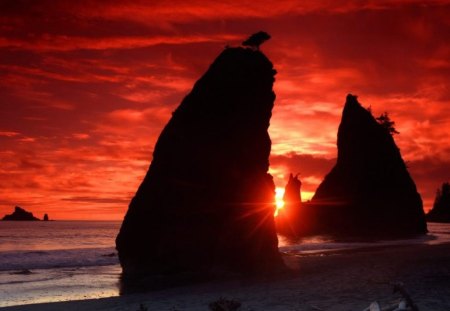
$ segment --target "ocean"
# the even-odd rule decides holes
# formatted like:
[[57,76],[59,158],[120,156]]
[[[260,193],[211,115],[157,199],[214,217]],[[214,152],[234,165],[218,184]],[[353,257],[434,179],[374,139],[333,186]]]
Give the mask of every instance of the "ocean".
[[[66,221],[34,222],[10,222],[0,221],[0,307],[45,302],[98,298],[115,296],[119,295],[119,279],[121,271],[114,245],[114,241],[120,227],[121,221]],[[337,251],[369,248],[374,247],[393,247],[412,244],[431,244],[450,243],[450,224],[429,223],[428,226],[430,234],[410,239],[378,241],[346,240],[337,240],[327,236],[315,236],[292,241],[279,236],[279,247],[281,252],[299,256],[321,256]]]
[[122,222],[87,221],[10,222],[0,221],[0,307],[35,303],[119,296],[118,282],[121,270],[114,246],[116,236]]

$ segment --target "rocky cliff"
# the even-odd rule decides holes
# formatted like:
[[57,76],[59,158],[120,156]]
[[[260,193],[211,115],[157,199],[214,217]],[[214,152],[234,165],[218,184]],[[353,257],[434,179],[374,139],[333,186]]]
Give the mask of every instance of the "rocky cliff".
[[203,76],[195,84],[191,92],[183,100],[162,132],[156,144],[150,168],[131,202],[116,241],[117,248],[124,275],[143,274],[173,274],[181,272],[206,273],[217,270],[227,270],[246,273],[266,271],[282,265],[278,249],[274,221],[274,183],[268,172],[271,143],[267,130],[275,97],[272,88],[276,71],[263,53],[244,48],[227,48],[218,57]]
[[41,219],[39,219],[33,216],[34,215],[30,212],[28,212],[24,209],[18,206],[16,206],[14,211],[12,214],[6,215],[3,218],[3,220],[12,221],[37,221]]
[[315,231],[327,232],[341,234],[357,234],[390,236],[420,234],[427,232],[421,198],[403,160],[391,134],[387,129],[377,122],[370,112],[359,104],[356,97],[348,94],[338,132],[338,156],[337,163],[318,188],[313,198],[310,206],[315,212],[311,222],[315,224]]

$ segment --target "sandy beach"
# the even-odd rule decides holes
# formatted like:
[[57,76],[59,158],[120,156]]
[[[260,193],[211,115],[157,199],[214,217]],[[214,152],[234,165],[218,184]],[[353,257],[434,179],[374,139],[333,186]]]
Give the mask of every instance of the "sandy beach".
[[209,283],[109,298],[9,307],[4,310],[125,310],[139,310],[142,305],[149,310],[209,310],[208,304],[222,297],[239,301],[242,305],[239,310],[306,310],[364,310],[372,301],[377,301],[383,306],[398,302],[402,296],[393,292],[392,282],[402,282],[420,310],[437,311],[450,311],[450,243],[442,245],[415,245],[370,249],[364,249],[331,253],[325,255],[311,256],[285,255],[284,260],[293,271],[289,276],[277,277],[260,280],[241,280]]

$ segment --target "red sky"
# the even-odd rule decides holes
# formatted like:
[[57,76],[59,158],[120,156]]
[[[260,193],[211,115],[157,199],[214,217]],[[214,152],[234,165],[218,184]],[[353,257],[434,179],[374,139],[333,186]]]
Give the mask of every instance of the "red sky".
[[272,141],[271,171],[278,187],[284,187],[288,172],[301,173],[304,199],[308,199],[334,163],[336,155],[336,135],[346,93],[357,94],[364,106],[371,106],[375,116],[387,110],[401,134],[394,137],[424,200],[425,210],[431,207],[437,187],[450,179],[450,10],[450,1],[393,1],[373,0],[335,1],[329,0],[307,1],[248,0],[242,1],[104,1],[2,0],[0,7],[0,216],[11,212],[14,205],[20,205],[40,217],[47,212],[53,219],[122,219],[129,201],[147,170],[157,137],[174,110],[225,45],[236,46],[250,34],[260,30],[268,31],[273,37],[261,47],[278,71],[274,88],[277,95],[270,130]]

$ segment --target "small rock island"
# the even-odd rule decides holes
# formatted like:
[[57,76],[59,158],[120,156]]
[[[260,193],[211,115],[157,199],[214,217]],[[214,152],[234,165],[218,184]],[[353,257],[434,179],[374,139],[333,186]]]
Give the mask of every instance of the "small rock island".
[[33,216],[33,214],[18,206],[16,206],[14,211],[12,214],[6,215],[4,216],[2,220],[7,221],[37,221],[41,220]]

